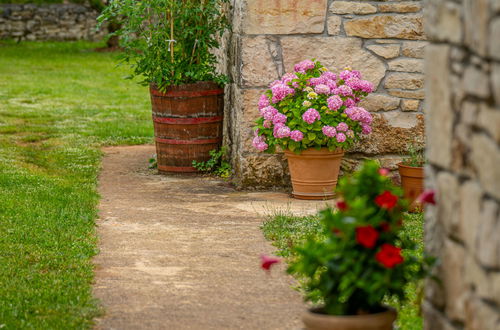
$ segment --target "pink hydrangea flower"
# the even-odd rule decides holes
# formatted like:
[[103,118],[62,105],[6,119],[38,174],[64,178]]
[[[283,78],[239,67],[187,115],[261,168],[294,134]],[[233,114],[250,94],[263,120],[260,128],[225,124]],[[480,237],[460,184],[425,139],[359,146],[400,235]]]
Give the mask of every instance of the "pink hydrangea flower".
[[337,126],[337,128],[336,126],[337,131],[344,132],[348,131],[349,128],[347,124],[343,122],[340,122]]
[[351,96],[353,95],[353,91],[352,90],[349,86],[345,85],[340,85],[342,86],[338,86],[337,89],[333,92],[336,94],[338,94],[342,96]]
[[360,80],[358,84],[358,89],[364,92],[369,93],[373,92],[374,91],[374,87],[372,83],[366,80]]
[[295,141],[298,142],[302,140],[304,136],[302,132],[298,130],[294,130],[290,132],[290,138]]
[[322,127],[322,131],[325,136],[332,137],[336,137],[334,136],[338,133],[337,132],[335,128],[336,127],[329,126],[327,125]]
[[290,135],[290,128],[282,124],[278,125],[276,125],[273,131],[273,136],[276,138],[282,138],[289,137]]
[[321,117],[319,113],[316,109],[312,108],[310,108],[302,115],[302,119],[309,124],[311,124],[320,119]]
[[339,74],[339,78],[345,81],[346,81],[350,78],[356,78],[361,79],[361,74],[359,71],[355,70],[344,70]]
[[315,63],[310,60],[305,60],[296,64],[295,63],[294,70],[295,72],[299,72],[305,74],[307,70],[312,69],[315,67]]
[[342,133],[338,132],[336,136],[336,138],[337,142],[341,143],[345,141],[346,139],[346,137],[344,133]]
[[327,80],[325,84],[329,87],[331,91],[333,91],[337,88],[337,84],[336,83],[334,80]]
[[342,106],[343,102],[341,98],[337,95],[333,95],[327,99],[328,108],[331,110],[336,111]]
[[261,109],[260,112],[262,116],[265,120],[273,120],[274,116],[278,113],[278,110],[275,108],[271,106],[268,106]]
[[371,114],[363,108],[361,107],[350,107],[345,110],[345,114],[351,119],[363,123],[367,124],[371,124],[372,120],[373,120]]
[[321,84],[317,85],[316,85],[314,89],[317,94],[328,94],[330,93],[330,89],[327,85]]
[[361,125],[362,127],[362,133],[366,135],[371,133],[372,131],[372,129],[370,125],[362,123]]
[[266,96],[268,95],[263,94],[262,96],[261,94],[258,104],[259,111],[260,110],[270,105],[270,102],[268,97]]
[[264,120],[263,125],[264,128],[271,128],[272,126],[272,121],[270,120]]
[[293,81],[294,79],[298,79],[297,75],[294,73],[287,73],[281,78],[281,82],[286,85],[289,85],[290,82],[294,88],[298,88],[299,87],[298,83]]
[[332,73],[334,72],[327,71],[325,72],[320,76],[326,78],[328,80],[330,80],[335,81],[337,78],[336,74]]
[[356,104],[355,100],[351,98],[347,98],[343,103],[346,107],[347,108],[352,107]]
[[282,124],[286,123],[287,119],[286,115],[283,114],[278,112],[278,113],[275,114],[272,120],[273,124],[276,125],[281,123]]
[[314,87],[315,86],[322,84],[326,84],[327,80],[322,77],[312,77],[314,78],[310,78],[307,84]]
[[266,150],[268,148],[268,144],[265,141],[264,137],[262,136],[255,136],[252,142],[253,145],[257,150],[262,151]]
[[286,85],[281,82],[279,82],[279,83],[271,87],[271,91],[273,95],[272,100],[273,103],[276,103],[282,100],[287,96],[294,93],[295,91],[294,89]]

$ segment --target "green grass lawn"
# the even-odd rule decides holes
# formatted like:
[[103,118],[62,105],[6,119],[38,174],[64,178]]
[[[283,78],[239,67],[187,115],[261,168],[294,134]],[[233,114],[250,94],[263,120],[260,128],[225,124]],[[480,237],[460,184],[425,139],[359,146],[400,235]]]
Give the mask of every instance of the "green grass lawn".
[[[294,247],[302,242],[308,237],[316,237],[321,240],[322,228],[317,216],[301,217],[293,216],[284,212],[280,212],[269,217],[262,227],[266,239],[270,240],[277,249],[277,254],[286,259],[294,257]],[[419,307],[420,303],[417,291],[417,283],[411,283],[406,289],[406,293],[408,302],[402,303],[395,300],[387,300],[386,303],[394,307],[398,310],[398,314],[397,326],[403,330],[421,330],[423,325]],[[405,234],[413,238],[414,241],[418,243],[420,253],[423,253],[423,214],[407,214],[405,218],[404,225]],[[299,286],[301,281],[299,277]]]
[[128,73],[126,68],[116,67],[115,54],[94,52],[93,48],[103,45],[82,42],[68,43],[50,43],[34,42],[18,44],[0,41],[0,329],[63,329],[88,328],[99,311],[98,303],[92,297],[93,266],[90,259],[97,253],[95,231],[98,197],[96,189],[101,154],[100,147],[104,145],[139,144],[152,141],[152,128],[148,90],[131,81],[121,79]]

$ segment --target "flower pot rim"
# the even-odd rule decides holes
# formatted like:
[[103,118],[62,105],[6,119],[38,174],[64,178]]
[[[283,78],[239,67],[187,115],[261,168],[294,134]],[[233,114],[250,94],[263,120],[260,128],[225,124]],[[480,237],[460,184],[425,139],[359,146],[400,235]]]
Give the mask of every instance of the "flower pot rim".
[[412,166],[404,165],[403,162],[400,162],[396,164],[398,167],[408,168],[417,169],[424,169],[424,166]]
[[322,313],[318,313],[317,311],[322,309],[324,307],[315,307],[309,308],[307,309],[307,313],[311,313],[312,314],[316,316],[314,317],[326,317],[324,318],[335,317],[345,319],[351,319],[370,318],[379,316],[385,314],[397,314],[397,310],[393,308],[388,306],[382,306],[385,310],[380,312],[364,314],[346,315],[333,315]]

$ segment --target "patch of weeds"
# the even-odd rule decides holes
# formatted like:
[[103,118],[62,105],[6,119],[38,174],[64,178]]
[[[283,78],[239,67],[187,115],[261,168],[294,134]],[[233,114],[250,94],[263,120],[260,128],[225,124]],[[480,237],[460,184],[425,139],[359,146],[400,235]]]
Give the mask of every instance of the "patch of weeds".
[[227,159],[227,147],[224,146],[219,149],[214,149],[209,152],[210,158],[207,162],[198,162],[193,159],[192,165],[198,170],[205,173],[210,173],[225,179],[229,178],[232,174],[232,168],[230,164]]
[[148,161],[149,165],[148,166],[149,169],[157,169],[157,156],[155,153]]

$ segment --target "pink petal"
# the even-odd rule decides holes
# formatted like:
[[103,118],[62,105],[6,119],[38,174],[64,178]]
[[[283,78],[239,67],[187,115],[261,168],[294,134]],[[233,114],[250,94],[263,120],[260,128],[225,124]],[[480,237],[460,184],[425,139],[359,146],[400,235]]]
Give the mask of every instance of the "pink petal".
[[275,264],[279,263],[281,260],[275,257],[268,256],[264,255],[261,255],[261,268],[267,271],[269,271],[272,265]]
[[423,204],[427,203],[429,204],[436,205],[435,196],[435,191],[431,189],[427,190],[426,190],[416,199]]

